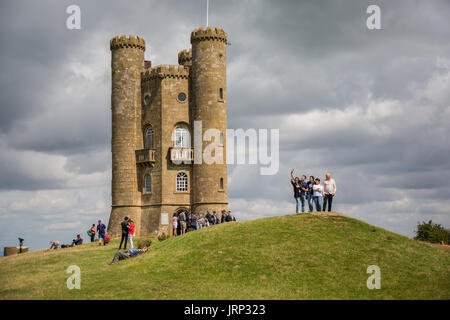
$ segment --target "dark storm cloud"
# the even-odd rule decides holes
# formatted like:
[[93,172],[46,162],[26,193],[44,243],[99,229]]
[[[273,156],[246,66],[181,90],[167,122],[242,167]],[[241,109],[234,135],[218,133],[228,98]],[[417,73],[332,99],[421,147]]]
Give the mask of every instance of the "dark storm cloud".
[[[450,21],[450,5],[448,1],[377,1],[382,13],[382,30],[371,31],[366,28],[366,8],[372,1],[313,1],[211,0],[210,22],[225,29],[229,33],[228,60],[228,128],[280,128],[280,163],[278,175],[261,177],[258,165],[229,165],[230,206],[243,219],[291,212],[293,207],[289,171],[296,167],[296,173],[323,177],[326,171],[331,171],[338,182],[336,209],[409,235],[415,222],[425,215],[450,224],[448,196],[450,173],[450,127]],[[147,43],[146,56],[154,64],[177,64],[177,52],[190,46],[189,33],[205,23],[205,1],[77,1],[82,13],[82,29],[74,31],[65,29],[66,9],[73,1],[19,1],[1,1],[0,20],[0,162],[0,212],[5,218],[22,217],[33,211],[39,216],[53,216],[52,227],[78,232],[77,218],[86,223],[95,216],[107,217],[109,204],[110,162],[110,64],[109,39],[118,34],[133,34],[143,36]],[[39,217],[33,223],[43,225],[49,228]],[[31,200],[21,202],[22,192]],[[78,209],[69,206],[83,202]]]

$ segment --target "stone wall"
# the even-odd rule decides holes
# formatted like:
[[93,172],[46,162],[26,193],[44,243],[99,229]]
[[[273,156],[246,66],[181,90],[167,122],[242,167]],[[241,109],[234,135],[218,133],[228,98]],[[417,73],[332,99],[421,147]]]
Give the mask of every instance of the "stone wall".
[[[120,235],[120,223],[125,215],[136,221],[138,236],[155,235],[159,232],[171,233],[171,220],[173,215],[181,210],[192,209],[197,213],[204,213],[208,210],[219,212],[228,208],[227,189],[226,140],[227,112],[226,95],[226,51],[227,35],[222,29],[200,28],[191,33],[192,49],[179,51],[178,58],[180,66],[172,66],[161,65],[152,68],[150,61],[144,62],[145,41],[139,37],[129,36],[114,37],[110,43],[112,55],[112,87],[111,102],[112,124],[112,209],[107,232],[113,237]],[[173,133],[177,124],[183,124],[189,129],[191,136],[191,147],[194,147],[194,120],[202,121],[202,133],[211,128],[217,129],[223,134],[222,156],[223,164],[176,164],[171,161],[170,154],[173,145]],[[150,127],[154,130],[154,162],[137,163],[135,151],[145,148],[144,140],[146,129]],[[188,192],[176,192],[176,176],[180,171],[188,175]],[[151,193],[144,193],[144,177],[147,173],[151,178]],[[169,225],[161,225],[161,213],[168,213]],[[187,94],[186,101],[179,101],[178,96],[181,92]],[[219,189],[220,179],[223,179],[223,188]],[[202,147],[202,154],[205,147],[206,143]]]
[[[227,209],[228,204],[227,193],[226,137],[227,120],[226,81],[226,52],[227,34],[221,29],[208,28],[204,29],[200,28],[192,32],[191,37],[192,51],[191,84],[194,103],[193,112],[193,121],[202,121],[202,133],[211,128],[218,129],[223,135],[222,164],[208,164],[204,162],[193,166],[193,198],[192,205],[195,213],[203,213],[207,210],[214,210],[219,212],[223,209]],[[221,177],[223,181],[223,190],[218,189]],[[202,146],[202,154],[205,149],[205,142]]]
[[[132,36],[128,38],[124,36],[113,38],[110,43],[110,47],[112,54],[112,60],[111,64],[112,74],[111,110],[112,118],[112,138],[111,142],[112,160],[112,181],[111,185],[112,207],[108,229],[109,234],[113,237],[120,235],[120,223],[125,215],[135,220],[137,225],[140,225],[140,215],[141,195],[138,189],[135,150],[142,148],[142,131],[140,123],[141,105],[141,73],[144,67],[144,59],[145,43],[143,39]],[[137,233],[139,234],[139,227]]]
[[[19,254],[20,248],[20,247],[16,246],[18,247],[4,247],[4,256],[8,256],[12,255]],[[22,253],[25,253],[29,251],[29,248],[25,246],[23,246],[22,249]]]

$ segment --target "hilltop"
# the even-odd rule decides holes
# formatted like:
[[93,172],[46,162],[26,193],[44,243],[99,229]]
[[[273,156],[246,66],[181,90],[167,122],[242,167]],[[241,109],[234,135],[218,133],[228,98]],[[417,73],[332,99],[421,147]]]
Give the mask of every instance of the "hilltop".
[[[52,251],[41,250],[21,255],[0,258],[0,299],[450,299],[450,249],[410,239],[346,216],[334,214],[292,215],[223,224],[214,226],[160,242],[154,240],[149,252],[141,256],[111,266],[107,264],[112,258],[118,245],[116,240],[104,248],[94,244],[87,244],[77,247]],[[66,286],[66,267],[77,264],[81,269],[81,290],[68,290]],[[378,265],[381,270],[381,290],[368,290],[365,282],[369,276],[366,272],[368,265]]]

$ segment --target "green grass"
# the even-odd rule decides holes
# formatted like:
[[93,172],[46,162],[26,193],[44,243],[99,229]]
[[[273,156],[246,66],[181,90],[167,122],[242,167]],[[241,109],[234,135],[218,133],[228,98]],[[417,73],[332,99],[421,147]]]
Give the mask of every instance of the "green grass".
[[[116,240],[104,248],[91,243],[78,247],[53,251],[37,251],[21,255],[0,258],[0,299],[450,299],[450,249],[413,240],[351,218],[335,215],[327,216],[304,214],[261,219],[214,226],[161,242],[154,240],[149,252],[141,256],[112,265],[106,264],[112,259],[118,244]],[[81,269],[81,290],[67,290],[65,269],[71,265],[78,265]],[[366,272],[368,265],[378,265],[381,269],[381,290],[367,290],[366,281],[369,276]]]

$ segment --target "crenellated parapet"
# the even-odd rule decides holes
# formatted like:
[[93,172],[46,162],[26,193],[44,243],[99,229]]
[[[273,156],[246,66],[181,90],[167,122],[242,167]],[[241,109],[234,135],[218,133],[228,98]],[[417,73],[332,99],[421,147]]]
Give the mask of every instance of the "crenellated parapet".
[[192,49],[188,49],[190,50],[183,50],[178,53],[178,61],[179,65],[188,66],[190,66],[192,63]]
[[118,36],[113,37],[110,41],[110,49],[112,50],[120,48],[137,48],[142,50],[145,51],[145,40],[139,36],[135,37],[134,35],[130,35],[128,38],[126,35],[121,35],[120,37]]
[[192,32],[191,35],[191,43],[197,41],[212,40],[219,41],[227,43],[227,34],[223,29],[219,28],[214,28],[208,27],[205,29],[201,27]]
[[161,79],[167,78],[184,79],[189,79],[189,68],[181,65],[180,66],[170,65],[169,66],[165,65],[160,65],[141,73],[141,79],[143,82],[158,78]]

